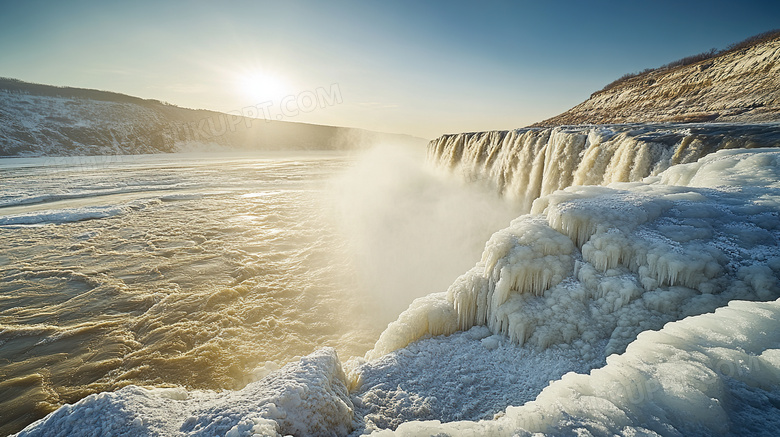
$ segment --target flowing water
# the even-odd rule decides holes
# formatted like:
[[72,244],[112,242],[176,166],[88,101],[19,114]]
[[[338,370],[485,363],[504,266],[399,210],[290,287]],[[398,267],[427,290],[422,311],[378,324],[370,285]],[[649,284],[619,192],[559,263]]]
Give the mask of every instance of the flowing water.
[[244,385],[256,375],[323,345],[334,346],[344,358],[364,353],[381,328],[362,319],[354,278],[322,201],[323,182],[345,168],[349,161],[344,155],[310,154],[221,158],[189,156],[10,160],[3,166],[0,205],[0,406],[4,435],[61,405],[89,394],[132,384],[173,384],[203,388],[236,388]]

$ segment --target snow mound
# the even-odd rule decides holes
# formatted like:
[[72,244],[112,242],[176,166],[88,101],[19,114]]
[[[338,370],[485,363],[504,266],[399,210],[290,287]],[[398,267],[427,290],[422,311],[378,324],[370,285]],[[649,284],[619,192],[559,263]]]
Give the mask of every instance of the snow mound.
[[148,389],[130,385],[116,392],[91,395],[72,405],[66,405],[19,432],[16,437],[95,436],[148,436],[153,435],[210,436],[218,435],[227,437],[292,435],[320,435],[327,436],[344,435],[351,431],[354,409],[346,387],[346,379],[334,349],[325,348],[288,365],[238,391],[214,392],[196,391],[188,392],[181,388],[160,388]]
[[357,364],[350,376],[357,382],[352,396],[357,416],[364,419],[356,428],[363,433],[386,428],[394,429],[403,422],[434,419],[444,421],[491,419],[510,405],[521,405],[533,400],[550,381],[556,380],[569,371],[586,372],[601,365],[600,361],[584,361],[577,350],[566,346],[552,347],[542,351],[516,345],[501,335],[494,335],[485,326],[477,326],[467,331],[425,339],[373,361],[348,364]]
[[778,435],[780,429],[780,354],[780,302],[753,302],[735,301],[713,313],[694,317],[666,325],[662,330],[642,332],[623,354],[607,357],[607,365],[588,374],[569,373],[551,384],[533,401],[521,406],[507,408],[505,414],[494,420],[449,422],[419,421],[402,423],[394,432],[388,429],[376,432],[376,436],[393,435],[523,436],[538,433],[554,435],[654,435],[677,436],[710,435]]

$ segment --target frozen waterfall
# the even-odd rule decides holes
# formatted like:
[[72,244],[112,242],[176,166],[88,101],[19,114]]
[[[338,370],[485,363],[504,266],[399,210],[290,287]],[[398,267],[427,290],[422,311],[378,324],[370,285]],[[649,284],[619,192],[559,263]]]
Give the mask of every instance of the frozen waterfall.
[[633,125],[540,129],[445,136],[429,144],[429,159],[451,171],[458,172],[472,180],[489,182],[507,196],[525,203],[529,213],[514,220],[509,227],[494,234],[486,245],[481,261],[443,292],[419,299],[385,331],[367,358],[376,358],[426,335],[441,335],[483,324],[519,343],[544,348],[552,344],[569,344],[587,352],[606,340],[606,353],[622,353],[641,331],[660,328],[667,322],[712,311],[734,299],[771,300],[780,296],[780,150],[762,147],[780,144],[777,125],[733,126],[714,125],[680,126],[637,126]]

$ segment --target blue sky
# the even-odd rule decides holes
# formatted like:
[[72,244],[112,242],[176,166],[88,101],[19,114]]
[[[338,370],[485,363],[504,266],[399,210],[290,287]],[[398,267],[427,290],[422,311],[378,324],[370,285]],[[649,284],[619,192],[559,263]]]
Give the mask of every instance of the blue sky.
[[294,121],[359,127],[431,138],[444,133],[521,127],[565,111],[619,76],[736,42],[757,33],[780,27],[780,1],[645,1],[487,2],[465,1],[195,1],[26,1],[0,1],[0,75],[40,83],[101,89],[165,101],[186,107],[241,112],[244,108],[271,101],[276,107],[286,97],[337,86],[342,100],[285,118]]

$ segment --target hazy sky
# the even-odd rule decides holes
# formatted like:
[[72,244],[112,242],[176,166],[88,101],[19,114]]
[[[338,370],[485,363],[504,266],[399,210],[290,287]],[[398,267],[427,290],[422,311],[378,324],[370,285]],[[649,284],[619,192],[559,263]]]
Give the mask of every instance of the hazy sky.
[[[772,1],[525,1],[489,2],[467,1],[189,1],[0,1],[0,75],[33,82],[108,90],[165,101],[186,107],[240,112],[257,105],[286,120],[367,128],[431,138],[444,133],[521,127],[565,111],[619,76],[739,41],[753,34],[780,27],[780,2]],[[330,97],[317,106],[306,100],[319,91]],[[294,111],[299,103],[305,111]]]

